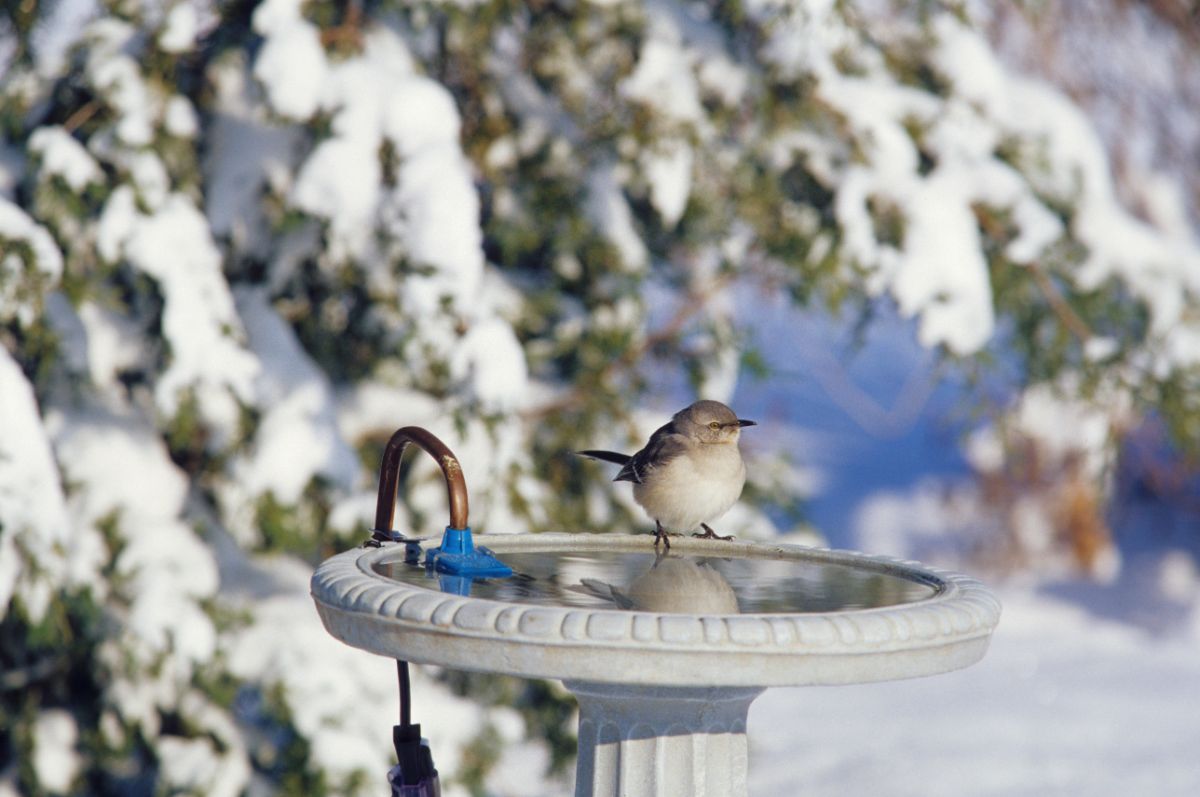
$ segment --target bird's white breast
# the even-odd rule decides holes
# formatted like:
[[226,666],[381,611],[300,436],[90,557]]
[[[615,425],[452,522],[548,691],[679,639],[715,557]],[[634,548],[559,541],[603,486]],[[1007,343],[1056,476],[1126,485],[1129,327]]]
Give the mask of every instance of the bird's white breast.
[[634,498],[650,516],[671,531],[688,532],[723,515],[738,499],[744,486],[746,469],[736,444],[696,444],[697,450],[691,455],[678,456],[649,473],[643,484],[634,484]]

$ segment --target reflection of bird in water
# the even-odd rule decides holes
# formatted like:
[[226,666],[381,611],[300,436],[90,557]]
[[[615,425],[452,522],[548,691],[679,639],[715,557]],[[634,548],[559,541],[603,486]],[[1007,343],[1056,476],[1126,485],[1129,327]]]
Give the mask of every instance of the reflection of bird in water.
[[723,515],[738,499],[745,483],[746,469],[738,445],[741,429],[756,422],[738,418],[732,410],[720,402],[701,400],[676,413],[670,422],[656,430],[642,449],[632,455],[596,450],[579,451],[581,455],[623,465],[613,481],[632,481],[634,499],[656,523],[655,547],[661,539],[668,550],[670,545],[666,529],[684,533],[701,526],[705,533],[693,535],[706,538],[733,539],[719,536],[706,524]]
[[625,589],[594,579],[586,578],[568,589],[610,601],[624,609],[669,613],[712,614],[739,614],[738,600],[731,585],[712,567],[689,558],[660,557],[652,568],[637,578]]

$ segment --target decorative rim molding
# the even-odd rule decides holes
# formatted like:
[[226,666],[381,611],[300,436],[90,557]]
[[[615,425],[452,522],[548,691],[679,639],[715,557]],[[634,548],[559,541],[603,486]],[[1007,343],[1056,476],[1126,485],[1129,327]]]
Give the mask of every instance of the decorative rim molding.
[[[817,613],[704,615],[532,605],[465,597],[394,581],[374,572],[374,564],[397,557],[401,545],[351,550],[324,561],[312,576],[311,592],[327,631],[348,644],[388,657],[458,668],[532,677],[669,686],[762,686],[855,683],[935,674],[966,666],[982,658],[1000,615],[1000,603],[986,587],[970,577],[906,561],[853,552],[764,543],[680,539],[673,542],[671,552],[711,556],[741,556],[842,564],[923,582],[937,589],[930,598],[896,606]],[[478,535],[476,539],[498,553],[525,551],[654,551],[647,535],[547,534]]]

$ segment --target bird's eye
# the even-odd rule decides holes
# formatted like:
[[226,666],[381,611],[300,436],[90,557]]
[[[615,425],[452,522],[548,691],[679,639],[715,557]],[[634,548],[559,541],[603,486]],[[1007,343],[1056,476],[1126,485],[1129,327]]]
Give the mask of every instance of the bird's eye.
[[714,421],[708,424],[709,428],[713,430],[718,430],[720,427],[720,422]]

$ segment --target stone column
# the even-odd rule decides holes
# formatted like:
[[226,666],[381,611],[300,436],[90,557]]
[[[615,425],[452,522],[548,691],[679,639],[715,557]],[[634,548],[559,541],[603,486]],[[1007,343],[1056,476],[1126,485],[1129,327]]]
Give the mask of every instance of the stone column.
[[764,690],[744,687],[666,687],[605,684],[565,680],[566,687],[577,697],[580,709],[576,797],[746,797],[748,765],[746,723],[749,705]]

